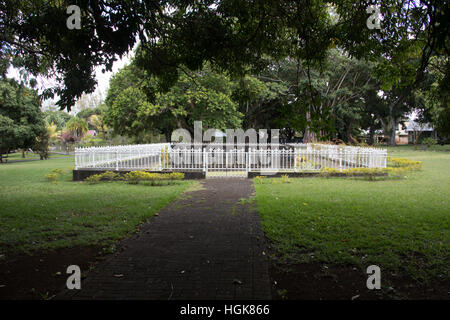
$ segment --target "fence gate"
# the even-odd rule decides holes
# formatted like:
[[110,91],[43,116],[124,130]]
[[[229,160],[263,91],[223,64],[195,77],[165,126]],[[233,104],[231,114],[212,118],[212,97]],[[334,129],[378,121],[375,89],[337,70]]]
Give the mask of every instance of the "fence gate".
[[248,153],[243,149],[223,150],[225,149],[216,149],[214,150],[210,150],[205,152],[205,166],[206,178],[247,178],[248,174]]

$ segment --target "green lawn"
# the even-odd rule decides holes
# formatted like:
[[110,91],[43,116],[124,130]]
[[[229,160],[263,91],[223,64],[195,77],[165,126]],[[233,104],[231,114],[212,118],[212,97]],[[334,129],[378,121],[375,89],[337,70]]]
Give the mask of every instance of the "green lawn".
[[[174,199],[190,185],[190,181],[182,181],[176,185],[151,187],[140,185],[129,185],[122,182],[113,182],[94,185],[71,181],[74,162],[73,157],[56,156],[49,160],[0,164],[0,251],[19,252],[82,245],[98,245],[110,246],[117,240],[134,231],[139,224],[147,219]],[[47,182],[44,176],[55,168],[62,168],[65,171],[58,184]]]
[[5,154],[3,154],[4,157],[7,156],[7,160],[10,161],[14,160],[15,161],[19,160],[22,161],[27,160],[40,159],[40,158],[39,154],[31,152],[27,152],[25,155],[25,159],[20,151],[15,153],[11,153],[7,155]]
[[[16,152],[14,153],[9,153],[7,156],[7,161],[10,162],[25,161],[34,160],[38,160],[40,159],[40,155],[36,153],[30,152],[26,152],[25,155],[25,159],[23,156],[21,152]],[[61,154],[54,154],[50,153],[50,158],[53,159],[62,158],[67,157],[67,155]],[[5,154],[2,155],[5,157]]]
[[263,219],[263,227],[268,238],[272,240],[281,261],[316,261],[337,264],[348,264],[364,268],[372,264],[380,266],[381,270],[392,272],[423,281],[450,277],[449,267],[450,263],[450,153],[437,151],[414,151],[412,147],[389,148],[388,155],[424,161],[422,171],[409,173],[406,179],[398,180],[371,181],[341,178],[299,178],[285,184],[255,184],[258,210]]

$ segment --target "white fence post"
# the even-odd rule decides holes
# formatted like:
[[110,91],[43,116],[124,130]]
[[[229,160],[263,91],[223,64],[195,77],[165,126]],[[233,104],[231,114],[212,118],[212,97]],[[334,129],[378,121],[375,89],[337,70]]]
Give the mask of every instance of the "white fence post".
[[249,152],[245,152],[244,155],[246,159],[246,171],[248,174],[249,170]]
[[206,150],[206,148],[203,148],[203,172],[204,170],[205,174],[207,174],[207,170],[208,166],[207,161],[208,156]]
[[116,162],[115,160],[116,164],[116,168],[115,168],[117,172],[119,169],[119,163],[118,156],[119,152],[117,151],[115,152],[116,158]]
[[250,172],[251,170],[251,149],[249,146],[247,154],[248,158],[248,168],[247,172]]
[[297,150],[294,146],[293,153],[294,157],[293,168],[294,172],[297,172]]

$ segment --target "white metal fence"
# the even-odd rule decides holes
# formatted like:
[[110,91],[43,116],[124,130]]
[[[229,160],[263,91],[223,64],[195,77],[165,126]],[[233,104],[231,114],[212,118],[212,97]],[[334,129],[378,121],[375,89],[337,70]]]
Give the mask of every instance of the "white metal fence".
[[346,169],[353,168],[386,168],[387,151],[383,149],[317,144],[299,144],[256,146],[240,145],[236,146],[218,145],[180,145],[172,146],[167,143],[157,144],[102,147],[79,148],[75,149],[75,169],[132,170],[175,171],[193,171],[216,172],[220,171],[241,172],[291,172],[316,171],[326,168]]
[[138,170],[142,169],[159,170],[163,169],[161,158],[162,153],[169,153],[171,148],[169,143],[161,143],[159,144],[153,144],[131,145],[119,146],[99,147],[77,148],[75,150],[75,169],[96,169],[119,170]]

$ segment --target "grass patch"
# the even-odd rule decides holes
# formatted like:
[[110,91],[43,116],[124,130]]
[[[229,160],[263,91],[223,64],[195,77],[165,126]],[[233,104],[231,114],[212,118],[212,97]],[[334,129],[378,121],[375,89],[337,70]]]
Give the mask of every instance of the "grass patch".
[[[11,153],[6,156],[6,154],[3,154],[4,158],[3,160],[5,164],[6,163],[10,162],[12,163],[20,161],[39,160],[40,160],[40,155],[36,153],[30,151],[25,154],[25,158],[23,157],[21,152]],[[54,159],[71,157],[67,155],[49,153],[49,159]]]
[[[11,160],[25,160],[36,159],[40,159],[40,158],[39,154],[31,152],[26,152],[24,158],[21,152],[17,152],[15,153],[9,153],[7,156],[8,161]],[[6,156],[6,154],[3,154],[3,156]]]
[[231,214],[234,216],[236,214],[238,207],[238,206],[242,207],[247,205],[249,208],[249,210],[252,210],[254,204],[255,204],[256,199],[253,195],[252,197],[246,198],[240,198],[234,206],[233,206]]
[[[192,185],[192,181],[181,181],[175,185],[166,185],[155,188],[126,184],[122,182],[112,182],[89,185],[85,183],[72,181],[73,156],[42,161],[20,162],[0,165],[0,249],[4,252],[27,252],[39,249],[50,249],[83,245],[98,245],[110,246],[117,240],[136,230],[137,226],[165,206]],[[56,183],[48,182],[45,176],[55,169],[61,169]]]
[[414,151],[412,147],[398,147],[387,150],[390,156],[407,158],[413,160],[423,161],[423,170],[406,173],[406,179],[396,180],[369,181],[340,178],[331,179],[323,178],[307,178],[293,179],[289,184],[255,183],[257,204],[266,235],[272,240],[280,259],[284,261],[323,262],[338,264],[348,264],[364,268],[372,264],[380,265],[382,272],[390,271],[422,281],[427,281],[432,278],[449,279],[450,247],[450,153],[434,151]]

